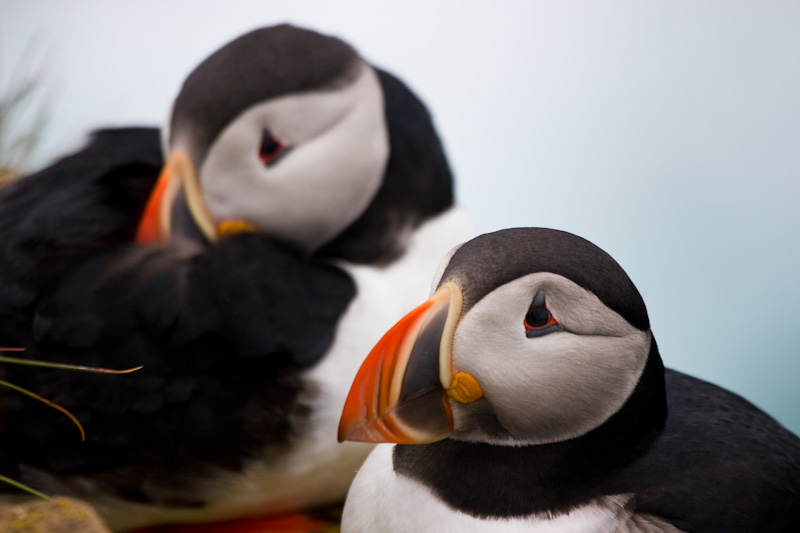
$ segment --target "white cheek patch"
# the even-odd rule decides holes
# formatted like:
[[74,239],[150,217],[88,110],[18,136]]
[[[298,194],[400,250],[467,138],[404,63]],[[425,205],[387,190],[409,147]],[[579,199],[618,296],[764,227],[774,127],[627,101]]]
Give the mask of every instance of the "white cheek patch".
[[[600,425],[621,408],[637,384],[645,365],[650,347],[650,333],[637,330],[615,312],[608,308],[594,295],[564,277],[548,273],[538,273],[525,276],[495,289],[467,312],[456,329],[452,362],[460,369],[472,374],[479,382],[495,416],[517,443],[539,444],[564,440],[582,435]],[[526,338],[523,320],[533,297],[539,290],[544,290],[547,306],[565,330],[534,338]]]
[[[287,96],[250,108],[225,129],[212,146],[200,170],[200,176],[207,204],[216,220],[241,219],[256,225],[262,232],[293,244],[306,251],[312,251],[342,231],[366,209],[380,186],[389,153],[389,143],[384,116],[383,97],[376,72],[363,63],[360,73],[350,85],[326,91]],[[257,157],[264,129],[290,149],[275,165],[267,167]]]

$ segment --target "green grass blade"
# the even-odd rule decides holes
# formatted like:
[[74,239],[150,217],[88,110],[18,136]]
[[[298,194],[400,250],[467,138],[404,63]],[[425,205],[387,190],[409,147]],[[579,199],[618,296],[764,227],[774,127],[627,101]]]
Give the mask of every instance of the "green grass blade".
[[38,497],[45,500],[52,501],[50,497],[30,487],[7,477],[0,475],[0,482],[4,482],[10,485],[30,494]]
[[[105,374],[124,374],[133,372],[143,368],[141,365],[133,368],[118,370],[95,367],[57,363],[26,359],[17,358],[5,356],[0,356],[0,363],[4,363],[15,364],[45,368],[61,369],[85,372]],[[7,351],[13,351],[10,349],[0,349]],[[15,351],[22,351],[20,350],[12,350]]]

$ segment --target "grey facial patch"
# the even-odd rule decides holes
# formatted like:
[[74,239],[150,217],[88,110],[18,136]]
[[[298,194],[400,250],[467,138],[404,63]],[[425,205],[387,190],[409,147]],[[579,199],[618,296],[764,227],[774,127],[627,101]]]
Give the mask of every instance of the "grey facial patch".
[[[365,211],[339,235],[316,252],[318,258],[342,258],[355,263],[389,264],[401,257],[410,241],[406,237],[421,225],[449,210],[453,205],[453,179],[442,144],[436,131],[431,114],[415,94],[398,78],[379,68],[374,68],[377,73],[384,99],[385,122],[389,138],[389,156],[379,190]],[[455,237],[454,243],[461,237]]]
[[[251,107],[225,127],[213,143],[199,172],[205,199],[210,211],[216,220],[243,219],[254,225],[262,232],[306,252],[311,252],[327,242],[355,220],[368,206],[380,186],[389,151],[380,86],[374,69],[359,61],[359,77],[350,84],[337,90],[311,92],[280,97]],[[282,143],[293,148],[291,153],[274,166],[265,166],[257,155],[265,126]]]
[[[547,272],[529,274],[494,289],[464,313],[455,332],[453,348],[453,365],[474,376],[481,385],[485,398],[499,422],[513,438],[515,444],[538,444],[562,441],[582,435],[599,426],[622,407],[638,382],[644,368],[650,348],[650,332],[638,330],[607,306],[595,295],[562,276]],[[540,291],[547,295],[547,305],[564,330],[529,339],[523,322],[532,299]],[[454,413],[457,435],[465,440],[483,439],[483,435],[470,436],[467,426],[474,426],[468,405]],[[487,442],[506,444],[508,439],[491,437]]]

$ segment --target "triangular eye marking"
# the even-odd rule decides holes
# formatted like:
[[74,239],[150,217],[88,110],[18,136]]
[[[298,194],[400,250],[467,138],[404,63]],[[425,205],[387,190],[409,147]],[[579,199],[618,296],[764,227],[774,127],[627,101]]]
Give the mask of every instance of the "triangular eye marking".
[[562,330],[558,322],[546,306],[546,301],[544,292],[540,289],[534,297],[524,320],[525,331],[528,338],[538,337]]
[[269,130],[265,129],[262,136],[262,140],[259,152],[259,158],[263,164],[269,167],[275,165],[281,157],[285,155],[288,151],[288,147],[279,141],[275,139]]

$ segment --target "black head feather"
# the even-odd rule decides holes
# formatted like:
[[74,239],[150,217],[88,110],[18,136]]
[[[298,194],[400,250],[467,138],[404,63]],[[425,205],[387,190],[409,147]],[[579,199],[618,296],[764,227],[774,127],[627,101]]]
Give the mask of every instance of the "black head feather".
[[339,39],[289,25],[280,25],[255,30],[236,39],[215,52],[200,64],[188,77],[175,101],[170,127],[170,143],[185,131],[191,131],[190,155],[198,167],[213,141],[226,125],[252,105],[285,95],[329,88],[339,83],[346,83],[356,72],[354,68],[360,59],[354,49]]
[[567,232],[543,228],[515,228],[482,235],[466,243],[456,251],[444,271],[441,282],[455,281],[463,291],[464,312],[495,288],[528,274],[538,272],[550,272],[564,276],[593,293],[610,308],[619,314],[632,325],[641,330],[649,330],[649,321],[644,301],[633,283],[619,264],[607,253],[587,240]]

